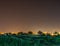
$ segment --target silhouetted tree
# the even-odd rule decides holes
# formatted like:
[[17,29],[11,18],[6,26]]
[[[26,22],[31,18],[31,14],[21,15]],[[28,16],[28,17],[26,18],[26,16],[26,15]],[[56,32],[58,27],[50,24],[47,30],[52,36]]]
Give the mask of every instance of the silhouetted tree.
[[42,35],[44,33],[42,31],[38,31],[38,35]]
[[33,34],[33,32],[31,31],[29,31],[28,34]]
[[54,35],[59,35],[59,33],[58,32],[54,32]]
[[25,33],[21,32],[18,32],[17,36],[18,35],[23,35]]

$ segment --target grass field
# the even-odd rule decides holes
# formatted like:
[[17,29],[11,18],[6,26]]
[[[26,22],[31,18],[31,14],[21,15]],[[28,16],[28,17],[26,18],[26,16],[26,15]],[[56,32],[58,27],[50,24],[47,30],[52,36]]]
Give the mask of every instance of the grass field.
[[8,33],[0,34],[0,46],[60,46],[60,34],[57,32],[54,33],[54,35],[52,35],[48,33],[44,34],[43,32],[39,31],[38,34],[34,34],[31,32],[26,33],[20,32],[17,33],[19,34],[14,34]]

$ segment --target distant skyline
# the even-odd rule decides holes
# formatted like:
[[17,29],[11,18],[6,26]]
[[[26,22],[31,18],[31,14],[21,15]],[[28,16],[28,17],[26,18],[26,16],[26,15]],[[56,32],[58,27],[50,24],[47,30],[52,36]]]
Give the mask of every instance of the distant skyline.
[[21,31],[26,32],[30,31],[34,32],[38,32],[40,30],[44,32],[54,32],[55,31],[60,32],[60,1],[54,0],[56,1],[46,1],[48,0],[44,1],[39,1],[35,0],[37,1],[0,1],[0,32],[17,32]]

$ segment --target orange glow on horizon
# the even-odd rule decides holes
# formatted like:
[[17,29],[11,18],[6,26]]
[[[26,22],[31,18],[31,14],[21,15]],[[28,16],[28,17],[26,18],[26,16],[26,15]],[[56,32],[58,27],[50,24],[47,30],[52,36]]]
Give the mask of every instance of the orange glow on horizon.
[[13,34],[17,34],[19,32],[10,32]]
[[47,34],[47,32],[42,32],[45,34]]
[[0,34],[4,34],[2,31]]
[[[11,34],[18,34],[18,32],[10,32]],[[7,32],[0,32],[0,34],[5,34]],[[39,34],[37,32],[33,32],[33,34]],[[50,34],[53,36],[54,34],[55,33],[48,33]],[[44,32],[42,33],[46,34],[49,32]],[[27,31],[27,33],[28,33],[28,32]],[[59,33],[60,35],[60,32]],[[9,33],[9,32],[8,32],[8,33]]]

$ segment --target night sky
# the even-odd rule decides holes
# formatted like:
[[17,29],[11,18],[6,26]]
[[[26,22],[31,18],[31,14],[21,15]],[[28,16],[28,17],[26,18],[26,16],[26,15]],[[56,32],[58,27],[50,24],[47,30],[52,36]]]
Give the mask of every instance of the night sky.
[[51,32],[58,31],[59,33],[60,29],[60,1],[54,0],[56,1],[46,1],[48,0],[44,1],[36,1],[38,0],[34,1],[29,1],[25,0],[27,1],[0,1],[0,32],[17,32],[21,31],[26,32],[30,31],[34,32],[38,32],[40,30],[44,32]]

